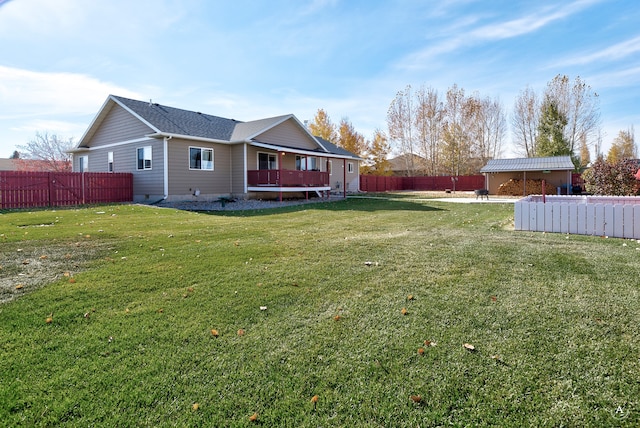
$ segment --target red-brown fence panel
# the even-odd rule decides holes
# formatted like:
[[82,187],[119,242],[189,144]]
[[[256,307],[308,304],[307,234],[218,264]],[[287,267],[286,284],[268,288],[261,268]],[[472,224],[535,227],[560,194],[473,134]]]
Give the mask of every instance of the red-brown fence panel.
[[422,176],[406,177],[384,176],[360,175],[360,190],[367,192],[381,192],[401,190],[432,191],[444,191],[446,190],[471,191],[485,188],[485,178],[483,175],[463,176]]
[[94,203],[129,202],[133,200],[133,175],[129,173],[85,173],[51,172],[9,171],[0,171],[0,209],[10,209],[55,206],[64,206]]

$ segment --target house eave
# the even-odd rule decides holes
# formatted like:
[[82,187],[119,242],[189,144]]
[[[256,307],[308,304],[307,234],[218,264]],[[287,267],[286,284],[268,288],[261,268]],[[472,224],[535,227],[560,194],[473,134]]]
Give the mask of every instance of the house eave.
[[322,157],[343,159],[347,159],[356,161],[360,160],[359,158],[326,152],[293,148],[289,147],[280,146],[272,144],[259,142],[255,141],[251,141],[248,143],[252,146],[278,151],[289,153],[299,154]]
[[156,132],[157,133],[147,134],[144,137],[161,139],[164,138],[170,138],[183,139],[195,141],[212,143],[225,144],[230,144],[234,142],[225,140],[202,137],[172,133]]

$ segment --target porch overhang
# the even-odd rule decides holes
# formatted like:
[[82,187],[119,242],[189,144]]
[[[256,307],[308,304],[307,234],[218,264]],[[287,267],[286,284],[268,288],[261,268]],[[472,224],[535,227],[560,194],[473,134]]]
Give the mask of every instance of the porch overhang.
[[297,148],[288,147],[255,141],[251,141],[249,144],[253,146],[280,152],[298,154],[312,156],[322,157],[338,159],[342,159],[359,160],[354,158],[351,156],[346,156],[318,150],[308,150]]
[[297,187],[269,186],[248,186],[247,189],[250,192],[304,192],[327,191],[331,191],[331,186],[319,186]]

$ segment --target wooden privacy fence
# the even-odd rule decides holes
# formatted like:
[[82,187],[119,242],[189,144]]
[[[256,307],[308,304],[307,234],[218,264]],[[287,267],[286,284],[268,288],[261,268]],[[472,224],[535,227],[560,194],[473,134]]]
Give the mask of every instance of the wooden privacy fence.
[[360,190],[367,192],[379,192],[403,190],[432,191],[443,191],[447,190],[458,191],[471,191],[485,188],[485,178],[483,175],[463,176],[420,176],[408,177],[386,176],[360,175]]
[[55,206],[67,206],[83,204],[121,202],[131,202],[133,198],[133,175],[129,173],[88,173],[54,172],[6,171],[0,171],[0,209],[10,209]]
[[536,195],[521,199],[515,203],[514,214],[515,230],[537,231],[626,238],[640,239],[640,197],[588,196],[548,196],[544,197]]

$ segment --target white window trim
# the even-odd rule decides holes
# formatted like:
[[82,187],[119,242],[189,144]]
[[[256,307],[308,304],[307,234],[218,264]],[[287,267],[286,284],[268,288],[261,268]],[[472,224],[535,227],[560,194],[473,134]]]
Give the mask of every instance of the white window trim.
[[88,156],[86,155],[81,155],[80,157],[79,155],[78,166],[79,172],[88,172],[88,166],[89,168],[88,161]]
[[114,153],[113,151],[109,151],[108,154],[107,171],[113,173],[114,171]]
[[353,173],[354,171],[354,169],[353,162],[348,162],[347,165],[347,172],[349,173]]
[[269,156],[273,156],[275,159],[275,168],[272,170],[277,170],[278,168],[278,159],[279,157],[277,153],[269,152],[258,151],[256,155],[256,169],[259,170],[260,168],[260,154],[265,154]]
[[[143,146],[141,147],[137,147],[136,150],[136,169],[139,171],[152,170],[153,164],[153,150],[152,146]],[[138,157],[139,150],[143,150],[143,168],[140,168],[138,162],[139,158]],[[150,165],[147,169],[145,162],[147,160],[144,156],[145,152],[148,147],[149,151],[149,156]]]
[[[307,171],[307,167],[310,167],[309,171],[313,171],[315,166],[315,170],[321,170],[318,159],[319,158],[315,156],[305,155],[296,155],[295,160],[296,166],[296,170]],[[300,160],[300,169],[297,169],[298,157]],[[309,165],[312,158],[314,165]]]
[[[189,170],[196,171],[215,171],[214,153],[214,149],[210,147],[189,146],[188,155],[188,160]],[[201,157],[200,168],[191,168],[191,149],[199,149],[201,152]],[[204,162],[202,159],[202,151],[211,151],[211,168],[203,168]]]

